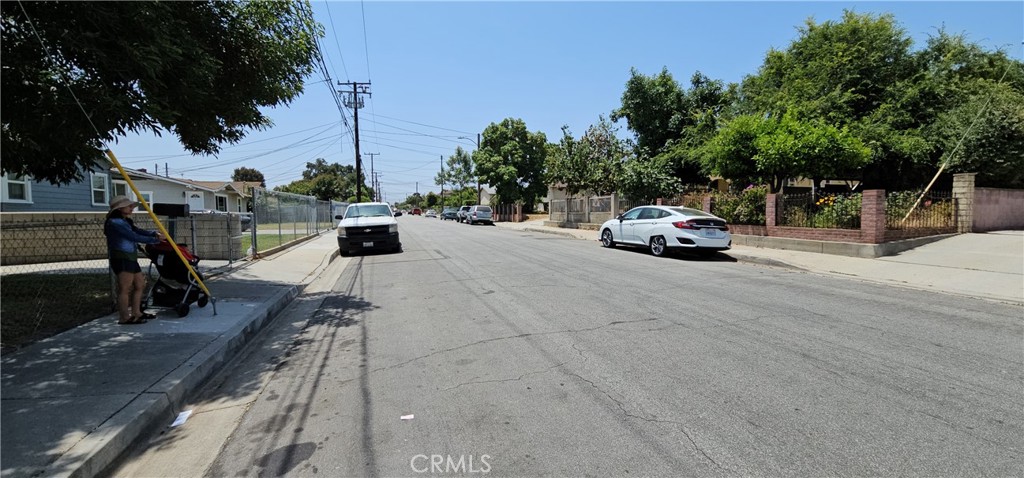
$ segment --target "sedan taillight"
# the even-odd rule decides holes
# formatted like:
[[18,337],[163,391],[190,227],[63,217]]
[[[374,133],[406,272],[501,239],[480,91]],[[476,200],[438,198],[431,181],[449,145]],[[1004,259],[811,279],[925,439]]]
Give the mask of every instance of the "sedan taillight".
[[673,222],[672,225],[677,228],[684,229],[698,229],[696,226],[689,221],[676,221],[678,222]]

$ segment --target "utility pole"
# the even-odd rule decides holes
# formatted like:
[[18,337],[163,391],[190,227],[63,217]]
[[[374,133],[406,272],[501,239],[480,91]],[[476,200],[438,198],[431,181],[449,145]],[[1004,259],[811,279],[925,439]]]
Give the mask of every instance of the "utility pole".
[[370,156],[371,162],[371,177],[375,179],[371,179],[371,186],[374,191],[374,200],[379,202],[379,196],[377,192],[378,190],[376,183],[376,176],[374,166],[374,156],[381,154],[379,153],[366,153]]
[[356,202],[361,202],[361,187],[363,182],[361,170],[361,160],[359,144],[358,111],[364,104],[363,99],[358,95],[365,94],[372,96],[369,90],[370,82],[339,82],[338,85],[351,86],[351,91],[338,91],[338,93],[346,95],[343,99],[345,105],[353,109],[354,113],[354,136],[356,172]]
[[[476,203],[476,204],[480,204],[481,202],[482,189],[480,185],[479,178],[477,175],[477,179],[478,199]],[[480,133],[477,133],[476,145],[478,151],[480,148]]]
[[441,208],[443,213],[445,203],[444,202],[444,155],[440,155],[441,161],[441,169],[440,173],[441,183],[440,193],[441,201]]

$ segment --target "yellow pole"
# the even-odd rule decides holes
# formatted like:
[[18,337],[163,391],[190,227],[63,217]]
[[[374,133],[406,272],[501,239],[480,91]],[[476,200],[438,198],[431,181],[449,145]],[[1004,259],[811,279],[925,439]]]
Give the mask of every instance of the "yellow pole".
[[187,268],[192,276],[197,282],[204,292],[212,299],[212,295],[207,287],[188,261],[182,254],[174,240],[154,213],[122,166],[116,158],[112,150],[108,149],[104,151],[121,174],[138,199],[138,201],[144,208],[157,226],[159,230],[171,244],[175,253],[181,261]]

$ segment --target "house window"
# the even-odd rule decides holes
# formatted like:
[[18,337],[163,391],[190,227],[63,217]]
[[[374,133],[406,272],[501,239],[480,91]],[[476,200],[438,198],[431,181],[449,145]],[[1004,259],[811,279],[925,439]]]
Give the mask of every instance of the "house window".
[[242,200],[241,197],[240,197],[236,199],[237,212],[245,212],[243,208]]
[[95,173],[91,173],[91,181],[92,203],[95,206],[106,206],[108,202],[108,175],[103,173]]
[[125,181],[117,180],[112,181],[113,193],[114,196],[123,195],[127,197],[132,197],[130,196],[131,192],[130,189]]
[[227,200],[228,200],[227,196],[216,195],[216,204],[215,206],[217,211],[227,212]]
[[[123,195],[135,201],[138,201],[138,197],[134,193],[128,186],[127,182],[120,180],[113,180],[112,182],[113,196]],[[140,191],[142,198],[151,205],[153,204],[153,195],[152,191]]]
[[31,186],[31,181],[28,177],[22,176],[10,176],[4,175],[0,177],[0,187],[2,187],[2,201],[13,203],[32,203]]

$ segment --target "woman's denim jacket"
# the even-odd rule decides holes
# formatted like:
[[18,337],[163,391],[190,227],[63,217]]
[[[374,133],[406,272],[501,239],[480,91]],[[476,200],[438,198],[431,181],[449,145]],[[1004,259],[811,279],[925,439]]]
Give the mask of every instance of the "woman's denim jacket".
[[105,221],[104,227],[110,259],[138,259],[137,243],[154,244],[161,242],[156,237],[157,232],[144,230],[135,226],[131,219],[125,218],[111,218]]

